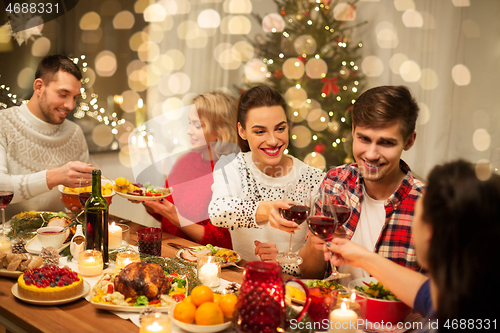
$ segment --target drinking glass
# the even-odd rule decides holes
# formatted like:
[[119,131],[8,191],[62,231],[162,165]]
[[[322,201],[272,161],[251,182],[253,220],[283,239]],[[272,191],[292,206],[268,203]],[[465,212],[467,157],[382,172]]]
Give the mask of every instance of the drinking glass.
[[148,254],[154,256],[161,256],[162,238],[162,228],[145,227],[147,228],[142,228],[137,231],[137,236],[139,252],[143,254]]
[[[341,227],[344,223],[348,221],[351,215],[352,209],[347,191],[346,191],[344,186],[340,184],[337,184],[328,190],[328,194],[323,188],[320,195],[318,195],[311,206],[311,211],[308,218],[308,226],[310,231],[315,235],[326,242],[330,241],[333,239],[336,229]],[[340,273],[332,263],[332,274],[324,280],[326,281],[342,278],[351,275],[347,273]]]
[[[309,214],[310,204],[311,189],[309,184],[301,183],[288,183],[285,188],[284,197],[284,201],[290,202],[290,207],[286,209],[280,209],[281,216],[286,219],[294,222],[299,225],[306,221],[308,214]],[[292,248],[293,232],[290,236],[290,240],[288,252],[281,252],[276,255],[276,260],[281,264],[295,264],[299,265],[304,261],[298,254],[292,253]]]
[[2,232],[3,236],[6,236],[7,234],[5,216],[5,212],[4,210],[8,204],[12,201],[14,194],[14,192],[10,190],[1,190],[0,193],[0,203],[2,214]]

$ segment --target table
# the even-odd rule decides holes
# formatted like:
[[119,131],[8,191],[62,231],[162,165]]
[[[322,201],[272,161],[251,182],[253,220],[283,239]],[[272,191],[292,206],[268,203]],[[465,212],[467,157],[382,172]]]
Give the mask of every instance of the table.
[[[16,283],[15,279],[2,278],[0,280],[0,325],[4,326],[10,332],[53,332],[57,333],[64,332],[105,332],[109,333],[138,332],[139,328],[129,320],[122,319],[110,312],[97,309],[83,298],[72,303],[55,306],[38,306],[25,303],[15,298],[11,292],[12,286]],[[168,234],[163,232],[162,257],[174,257],[178,250],[166,245],[170,242],[179,244],[187,247],[200,245],[191,241]],[[221,274],[222,278],[231,281],[241,283],[242,277],[242,270],[235,267],[228,267],[223,269]],[[130,227],[131,242],[134,246],[136,240],[136,231],[143,226],[130,221],[126,222]],[[239,262],[244,265],[245,261]]]

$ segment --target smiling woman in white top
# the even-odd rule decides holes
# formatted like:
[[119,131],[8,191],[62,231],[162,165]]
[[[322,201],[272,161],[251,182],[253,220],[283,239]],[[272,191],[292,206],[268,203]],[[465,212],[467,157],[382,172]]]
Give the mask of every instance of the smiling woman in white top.
[[[209,206],[209,216],[213,225],[229,228],[233,242],[233,249],[241,254],[247,260],[274,260],[277,253],[287,251],[290,238],[288,233],[271,227],[277,219],[281,219],[278,213],[279,208],[288,208],[288,204],[282,201],[285,187],[287,183],[309,183],[315,194],[324,176],[322,171],[307,165],[292,156],[284,154],[289,142],[289,130],[285,111],[286,103],[282,96],[275,89],[265,86],[257,86],[243,93],[238,101],[238,130],[242,152],[222,157],[215,166],[212,202]],[[293,252],[297,252],[303,245],[307,231],[307,224],[302,224],[297,230],[294,222],[287,221],[294,225],[289,231],[295,230]],[[283,266],[285,273],[298,275],[299,271],[296,265]]]

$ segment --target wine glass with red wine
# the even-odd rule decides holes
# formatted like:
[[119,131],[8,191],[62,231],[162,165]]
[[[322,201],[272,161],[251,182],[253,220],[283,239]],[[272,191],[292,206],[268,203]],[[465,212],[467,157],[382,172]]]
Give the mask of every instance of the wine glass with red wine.
[[8,204],[12,201],[14,195],[14,191],[5,190],[1,190],[0,193],[0,203],[2,214],[2,232],[5,237],[7,234],[5,216],[5,212],[4,210]]
[[[331,241],[334,237],[335,231],[343,226],[351,217],[352,209],[348,193],[344,186],[340,184],[337,184],[329,189],[327,194],[324,189],[316,198],[311,206],[311,211],[307,220],[309,229],[314,235],[326,242]],[[323,280],[327,281],[335,279],[339,279],[351,275],[347,273],[340,273],[332,263],[332,271],[331,275]]]
[[[287,209],[280,209],[281,216],[286,219],[294,222],[299,225],[306,221],[309,212],[310,206],[311,188],[309,184],[303,183],[288,183],[285,188],[284,201],[290,202],[290,207]],[[298,254],[292,253],[292,246],[293,234],[291,234],[288,252],[281,252],[276,255],[276,260],[281,264],[295,264],[299,265],[304,261]]]

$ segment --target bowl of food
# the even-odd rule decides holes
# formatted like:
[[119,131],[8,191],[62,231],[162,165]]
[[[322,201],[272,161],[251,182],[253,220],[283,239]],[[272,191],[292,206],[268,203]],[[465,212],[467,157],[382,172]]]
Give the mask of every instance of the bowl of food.
[[63,227],[57,226],[50,226],[48,227],[44,227],[37,229],[37,236],[42,247],[42,248],[51,247],[57,249],[61,248],[66,238],[66,232],[63,232]]
[[[72,188],[61,185],[59,185],[58,188],[62,195],[62,200],[65,207],[70,210],[74,207],[82,209],[83,208],[82,201],[86,201],[90,197],[92,190],[92,186],[80,187],[76,188]],[[103,197],[107,201],[109,206],[111,204],[112,198],[115,194],[112,183],[106,179],[102,179],[101,189],[101,193]],[[80,193],[86,193],[80,197]]]
[[366,307],[366,319],[371,322],[389,322],[394,323],[403,322],[411,311],[411,308],[401,301],[391,292],[380,283],[379,283],[377,279],[372,277],[366,277],[353,280],[349,283],[348,288],[360,291],[362,295],[366,295],[367,302]]

